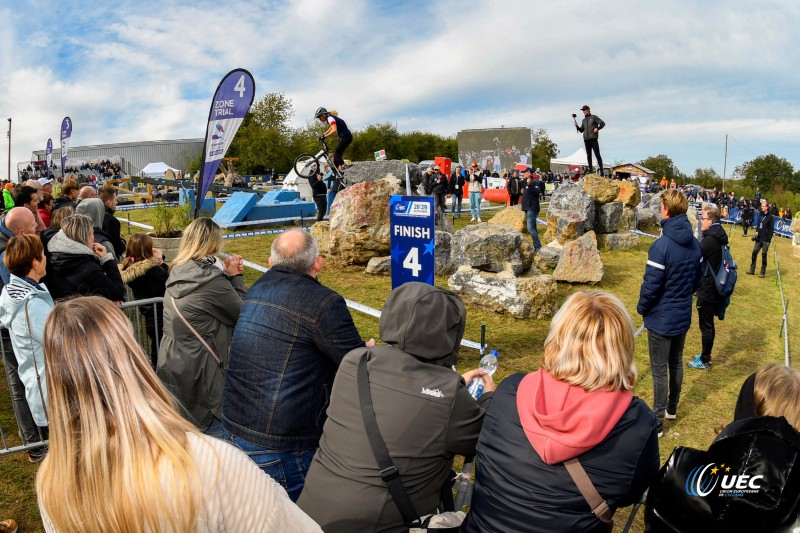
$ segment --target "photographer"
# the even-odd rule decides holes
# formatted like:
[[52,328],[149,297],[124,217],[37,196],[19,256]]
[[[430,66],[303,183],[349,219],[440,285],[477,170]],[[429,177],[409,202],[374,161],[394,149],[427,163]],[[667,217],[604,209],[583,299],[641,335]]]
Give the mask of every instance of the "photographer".
[[470,167],[467,178],[468,189],[471,215],[472,215],[470,222],[481,222],[480,213],[481,215],[482,185],[482,177],[481,172],[478,168],[477,164],[473,162]]
[[761,210],[757,230],[757,234],[751,238],[755,243],[751,259],[751,264],[747,274],[754,275],[755,271],[758,253],[760,249],[762,256],[762,263],[759,277],[764,278],[765,276],[767,264],[767,255],[774,231],[774,225],[773,216],[770,212],[768,203],[765,199],[761,199]]
[[584,115],[581,126],[578,126],[576,119],[576,114],[573,114],[573,120],[577,131],[583,133],[583,137],[588,161],[588,173],[593,173],[592,150],[596,156],[600,175],[603,175],[603,166],[602,159],[600,154],[598,138],[599,130],[605,127],[604,121],[595,115],[592,114],[588,105],[584,105],[581,109]]

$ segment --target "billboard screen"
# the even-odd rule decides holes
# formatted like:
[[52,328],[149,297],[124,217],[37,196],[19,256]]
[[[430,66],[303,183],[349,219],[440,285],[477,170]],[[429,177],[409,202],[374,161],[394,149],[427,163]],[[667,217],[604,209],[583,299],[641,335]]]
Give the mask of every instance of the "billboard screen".
[[511,170],[518,164],[530,165],[531,159],[531,128],[496,128],[494,129],[479,129],[459,131],[457,135],[459,163],[464,167],[476,161],[481,170],[488,169],[492,172],[497,171],[500,175],[505,170]]

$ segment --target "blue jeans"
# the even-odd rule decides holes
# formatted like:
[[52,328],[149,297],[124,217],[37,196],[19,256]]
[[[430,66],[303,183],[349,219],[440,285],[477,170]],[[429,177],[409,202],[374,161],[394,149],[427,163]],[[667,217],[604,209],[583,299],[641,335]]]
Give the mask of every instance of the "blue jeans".
[[296,502],[302,491],[306,477],[316,450],[296,450],[288,451],[267,449],[248,442],[225,430],[224,439],[244,452],[270,477],[284,487],[292,501]]
[[[456,193],[454,192],[451,197],[451,214],[456,214],[461,215],[462,207],[463,196],[460,192]],[[457,212],[456,209],[456,203],[457,205]]]
[[469,192],[470,207],[471,217],[480,217],[481,211],[480,213],[481,207],[480,207],[482,196],[482,192]]
[[527,228],[533,240],[534,248],[537,250],[542,247],[538,233],[537,228],[537,221],[538,211],[528,210],[526,213]]
[[683,374],[683,351],[686,337],[686,333],[669,337],[660,335],[648,329],[648,346],[654,391],[653,408],[657,417],[658,427],[662,428],[665,410],[675,415],[680,398]]
[[327,195],[327,207],[325,215],[330,217],[330,210],[334,199],[337,193],[338,192],[328,192]]

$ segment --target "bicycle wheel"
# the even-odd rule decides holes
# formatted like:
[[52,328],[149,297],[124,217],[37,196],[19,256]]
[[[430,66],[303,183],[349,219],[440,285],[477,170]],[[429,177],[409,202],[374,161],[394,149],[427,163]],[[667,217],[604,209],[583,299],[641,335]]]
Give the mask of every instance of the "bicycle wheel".
[[319,161],[313,156],[309,154],[302,154],[294,161],[294,170],[298,176],[308,179],[317,173],[319,168]]

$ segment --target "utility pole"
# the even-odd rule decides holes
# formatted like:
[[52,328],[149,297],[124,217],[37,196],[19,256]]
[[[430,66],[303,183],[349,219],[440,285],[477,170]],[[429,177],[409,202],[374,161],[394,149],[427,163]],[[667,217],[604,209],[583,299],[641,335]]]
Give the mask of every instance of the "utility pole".
[[11,131],[12,119],[8,117],[8,134],[7,132],[8,140],[8,176],[9,182],[12,182],[11,175]]
[[727,152],[728,138],[728,134],[726,134],[725,137],[725,154],[724,158],[723,177],[723,184],[722,191],[725,192],[726,167],[727,165]]

